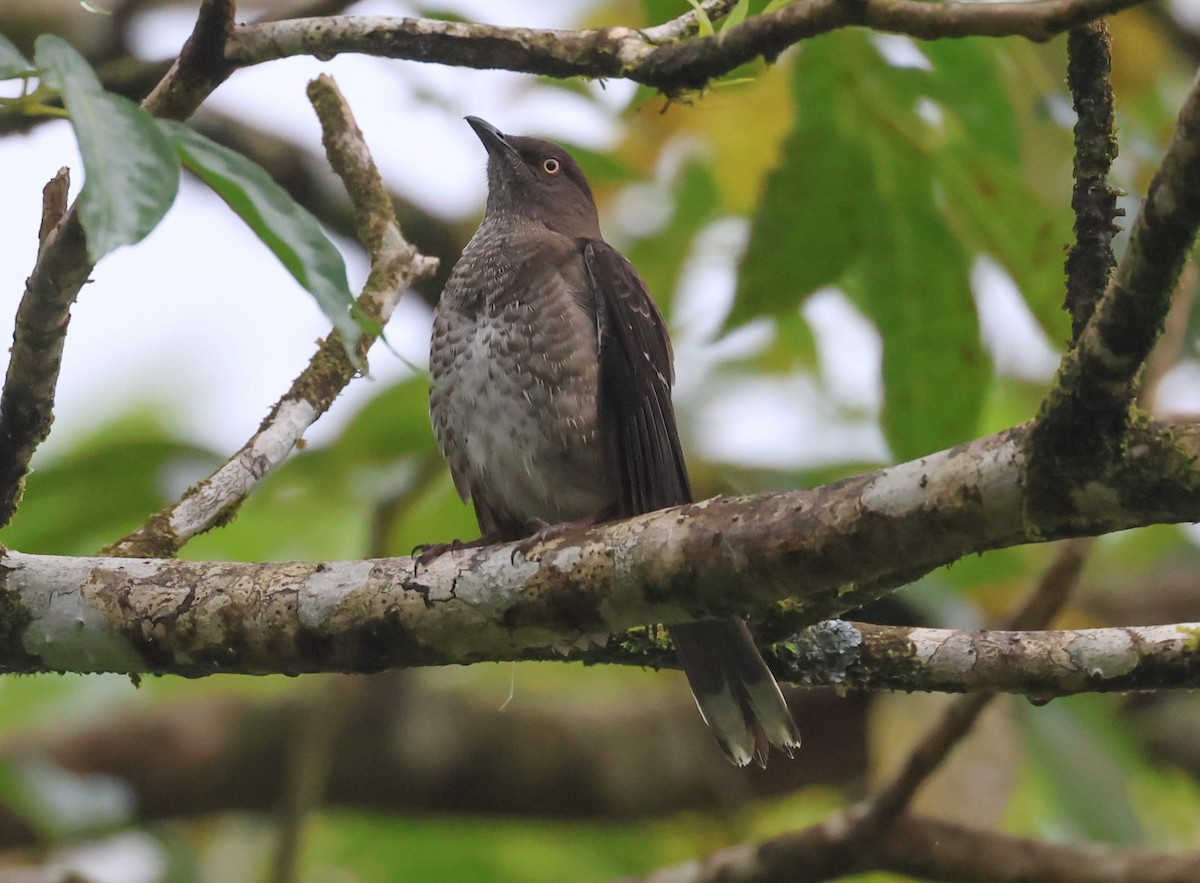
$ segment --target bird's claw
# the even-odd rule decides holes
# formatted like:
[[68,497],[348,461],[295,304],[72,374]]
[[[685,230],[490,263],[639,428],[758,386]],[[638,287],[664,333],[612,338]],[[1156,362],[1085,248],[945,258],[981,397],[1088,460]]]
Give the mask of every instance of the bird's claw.
[[411,554],[414,559],[413,577],[415,577],[422,567],[427,567],[435,560],[448,552],[457,551],[467,548],[470,544],[457,539],[447,543],[439,543],[419,544],[413,548]]

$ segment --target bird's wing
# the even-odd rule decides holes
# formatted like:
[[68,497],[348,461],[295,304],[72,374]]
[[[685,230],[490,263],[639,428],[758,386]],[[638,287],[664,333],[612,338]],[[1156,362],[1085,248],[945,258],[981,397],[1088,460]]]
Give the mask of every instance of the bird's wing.
[[606,454],[613,459],[613,474],[619,477],[621,491],[619,517],[625,517],[691,501],[691,492],[670,397],[673,379],[672,352],[664,321],[638,272],[619,252],[600,240],[586,240],[582,247],[588,285],[594,298],[599,346],[600,374],[600,419],[605,432]]

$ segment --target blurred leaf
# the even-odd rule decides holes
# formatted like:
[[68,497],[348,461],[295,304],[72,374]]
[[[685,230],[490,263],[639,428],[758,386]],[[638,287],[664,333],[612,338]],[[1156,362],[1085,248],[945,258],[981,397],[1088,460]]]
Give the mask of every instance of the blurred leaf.
[[893,69],[879,55],[865,35],[847,32],[807,43],[793,71],[793,92],[798,111],[797,124],[785,147],[781,165],[768,182],[743,263],[738,300],[730,320],[736,322],[764,311],[776,314],[794,309],[797,303],[822,286],[839,284],[876,325],[883,339],[884,430],[895,457],[905,460],[973,437],[991,373],[982,345],[970,290],[969,256],[950,232],[936,202],[935,157],[943,136],[919,116],[918,106],[929,72]]
[[932,71],[910,70],[896,71],[898,83],[911,78],[911,89],[936,102],[948,113],[943,123],[958,130],[951,135],[960,135],[968,142],[991,154],[1014,163],[1021,161],[1020,130],[1012,99],[1001,77],[995,41],[987,39],[926,40],[920,44],[920,51],[932,62]]
[[175,440],[161,423],[162,415],[155,411],[128,413],[75,443],[72,448],[47,463],[35,461],[18,514],[2,534],[4,543],[27,552],[47,554],[87,555],[134,528],[169,501],[170,494],[183,491],[190,482],[205,475],[221,461],[213,452]]
[[750,4],[750,0],[738,0],[733,8],[723,21],[719,32],[723,34],[731,28],[742,23],[746,18],[749,11]]
[[372,495],[379,489],[373,486],[355,486],[353,471],[333,448],[308,449],[292,457],[267,477],[243,505],[234,523],[194,538],[185,549],[187,558],[204,560],[319,560],[360,558],[365,556],[369,531]]
[[593,150],[571,142],[562,143],[574,158],[578,161],[588,180],[592,185],[613,182],[623,182],[633,180],[638,176],[638,171],[630,164],[613,155]]
[[655,235],[631,244],[626,250],[630,259],[639,269],[663,310],[669,316],[672,297],[678,286],[680,275],[691,250],[694,238],[707,223],[714,219],[717,196],[711,169],[699,161],[685,163],[673,185],[674,207],[671,218],[661,231]]
[[[313,826],[305,858],[312,866],[345,868],[355,879],[395,883],[445,881],[548,883],[568,879],[575,881],[602,881],[647,872],[659,866],[684,859],[693,844],[676,842],[667,823],[573,824],[463,817],[442,819],[407,818],[400,826],[388,819],[361,814],[342,813],[320,817]],[[443,847],[453,841],[454,849]]]
[[412,454],[424,454],[436,451],[436,443],[429,417],[429,381],[427,376],[421,375],[404,380],[382,389],[362,407],[341,432],[336,445],[340,456],[351,458],[356,462],[368,460],[393,460]]
[[454,487],[448,468],[442,466],[436,476],[391,524],[388,536],[388,545],[396,554],[406,554],[417,545],[451,541],[455,539],[469,540],[479,536],[480,532],[472,505],[463,503]]
[[756,368],[771,373],[787,373],[797,370],[812,370],[818,367],[818,352],[813,327],[798,310],[779,315],[774,321],[775,332],[769,345],[751,360]]
[[293,277],[310,293],[341,335],[347,352],[356,362],[355,347],[362,331],[350,312],[355,302],[347,281],[344,259],[315,218],[301,206],[259,166],[240,154],[214,142],[181,123],[165,120],[159,122],[173,142],[184,164],[213,189],[276,255]]
[[114,777],[101,775],[78,775],[47,763],[0,759],[0,802],[33,828],[41,838],[51,841],[63,841],[113,828],[129,820],[135,810],[133,794],[129,787]]
[[[373,522],[379,508],[398,503],[408,508],[392,515],[401,520],[424,497],[431,463],[444,472],[428,416],[428,378],[419,375],[383,388],[354,415],[333,444],[298,452],[272,473],[243,505],[234,524],[194,539],[187,548],[188,557],[208,559],[268,560],[358,558],[368,554]],[[417,543],[476,536],[472,512],[452,495],[445,517],[418,516],[412,542],[388,547],[397,554],[407,554]]]
[[0,80],[23,76],[34,73],[34,68],[31,62],[18,50],[16,46],[0,33]]
[[763,314],[776,315],[793,313],[806,296],[826,285],[836,284],[862,253],[866,212],[879,200],[869,189],[868,158],[858,143],[819,123],[811,126],[799,124],[785,143],[780,165],[770,177],[753,221],[749,243],[741,265],[736,300],[726,323],[736,325]]
[[714,32],[713,24],[704,8],[698,0],[686,0],[697,14],[698,30],[698,35],[704,37],[709,36],[713,36]]
[[1038,780],[1059,816],[1051,822],[1082,838],[1117,844],[1137,843],[1142,837],[1141,827],[1130,803],[1129,782],[1141,764],[1116,712],[1114,697],[1077,696],[1058,700],[1040,708],[1023,707],[1030,760]]
[[968,257],[941,221],[916,192],[928,186],[916,165],[904,165],[904,151],[895,145],[897,191],[912,193],[912,201],[899,194],[884,201],[868,228],[863,286],[847,286],[847,291],[880,329],[883,339],[884,431],[894,456],[902,462],[967,440],[975,435],[991,371],[990,362],[982,347],[970,289]]
[[172,204],[178,191],[180,168],[175,152],[151,116],[125,97],[105,92],[85,59],[63,39],[52,35],[41,35],[35,43],[35,59],[45,83],[61,93],[77,137],[86,175],[79,201],[80,218],[86,234],[89,259],[94,263],[120,246],[137,243],[155,228]]

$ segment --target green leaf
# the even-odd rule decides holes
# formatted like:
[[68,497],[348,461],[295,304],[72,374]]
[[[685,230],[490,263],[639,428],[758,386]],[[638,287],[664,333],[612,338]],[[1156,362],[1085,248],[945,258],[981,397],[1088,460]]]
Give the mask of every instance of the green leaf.
[[12,42],[0,34],[0,80],[26,76],[35,72],[33,65],[17,48]]
[[[888,65],[865,34],[844,32],[808,42],[793,69],[793,93],[798,119],[784,146],[781,164],[768,180],[741,268],[738,297],[729,321],[737,323],[762,314],[787,315],[814,290],[831,284],[844,289],[875,324],[883,338],[884,430],[894,454],[904,460],[962,441],[975,433],[992,369],[982,347],[968,273],[974,256],[951,234],[939,168],[949,148],[970,135],[1004,140],[987,128],[986,112],[971,112],[969,124],[955,122],[959,106],[974,99],[952,80],[953,70],[899,70]],[[922,101],[938,96],[955,103],[943,112],[954,124],[936,126],[922,115]],[[964,69],[984,72],[988,65],[967,54]],[[994,89],[980,87],[989,98],[980,105],[985,111],[995,103]]]
[[698,0],[687,0],[697,14],[698,32],[701,37],[711,36],[714,34],[714,28],[711,20],[706,11]]
[[902,462],[964,441],[975,435],[991,371],[990,362],[983,349],[970,286],[968,255],[919,191],[927,193],[929,184],[912,158],[894,143],[896,197],[882,201],[865,240],[863,286],[846,288],[881,331],[883,338],[884,432],[894,455]]
[[213,189],[275,254],[292,276],[310,293],[341,335],[347,351],[353,359],[361,330],[352,315],[354,299],[348,285],[343,257],[327,236],[318,221],[300,205],[259,166],[240,154],[214,142],[181,123],[161,119],[160,125],[173,142],[183,164]]
[[1078,696],[1059,700],[1038,709],[1020,705],[1032,767],[1054,808],[1060,816],[1055,827],[1059,832],[1108,843],[1131,844],[1143,842],[1144,836],[1130,801],[1129,787],[1131,779],[1145,765],[1129,735],[1120,724],[1113,696]]
[[723,22],[721,28],[721,33],[724,34],[727,30],[740,24],[746,19],[750,6],[750,0],[738,0],[738,1]]
[[777,315],[793,313],[804,298],[819,288],[837,283],[862,254],[864,214],[878,200],[871,181],[862,171],[869,166],[861,145],[828,128],[798,126],[786,141],[780,166],[771,174],[752,224],[750,239],[741,266],[736,299],[727,322],[736,326],[764,314]]
[[203,477],[223,462],[215,453],[177,440],[168,426],[174,416],[169,403],[144,401],[144,396],[137,410],[117,415],[109,424],[74,441],[70,448],[43,462],[29,477],[24,501],[13,521],[0,532],[0,541],[24,551],[64,555],[87,555],[139,525],[150,514],[170,501],[169,488],[163,485],[168,476],[183,490],[190,481]]
[[45,83],[60,92],[75,131],[83,161],[86,179],[79,201],[80,218],[86,234],[89,259],[94,263],[116,248],[138,242],[156,227],[172,204],[178,189],[180,169],[175,152],[150,115],[128,99],[104,91],[86,60],[64,40],[52,35],[41,35],[35,43],[35,61]]

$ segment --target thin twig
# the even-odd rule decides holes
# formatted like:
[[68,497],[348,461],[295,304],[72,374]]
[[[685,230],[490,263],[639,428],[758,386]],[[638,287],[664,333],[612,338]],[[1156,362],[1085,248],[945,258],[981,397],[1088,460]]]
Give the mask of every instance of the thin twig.
[[[154,515],[146,523],[105,549],[106,554],[127,557],[171,557],[194,536],[226,522],[261,480],[286,458],[305,432],[358,373],[336,331],[329,334],[253,436],[225,464],[190,489],[178,502]],[[309,95],[323,127],[323,138],[331,165],[342,179],[354,205],[360,240],[371,256],[371,270],[356,303],[364,315],[382,325],[388,321],[402,293],[418,277],[433,270],[437,261],[420,255],[404,238],[396,221],[390,198],[354,118],[332,79],[323,75],[309,85]],[[358,356],[363,359],[377,336],[364,332],[358,344]]]
[[38,235],[39,249],[45,244],[51,233],[62,221],[67,212],[70,181],[69,169],[65,166],[60,168],[54,177],[43,187],[43,201],[41,222]]
[[316,695],[309,696],[299,711],[295,726],[288,732],[286,761],[287,773],[277,814],[278,825],[270,877],[271,883],[292,883],[299,879],[299,858],[303,845],[306,822],[311,813],[324,800],[333,763],[333,751],[349,710],[358,701],[362,686],[361,679],[336,676],[321,686]]

